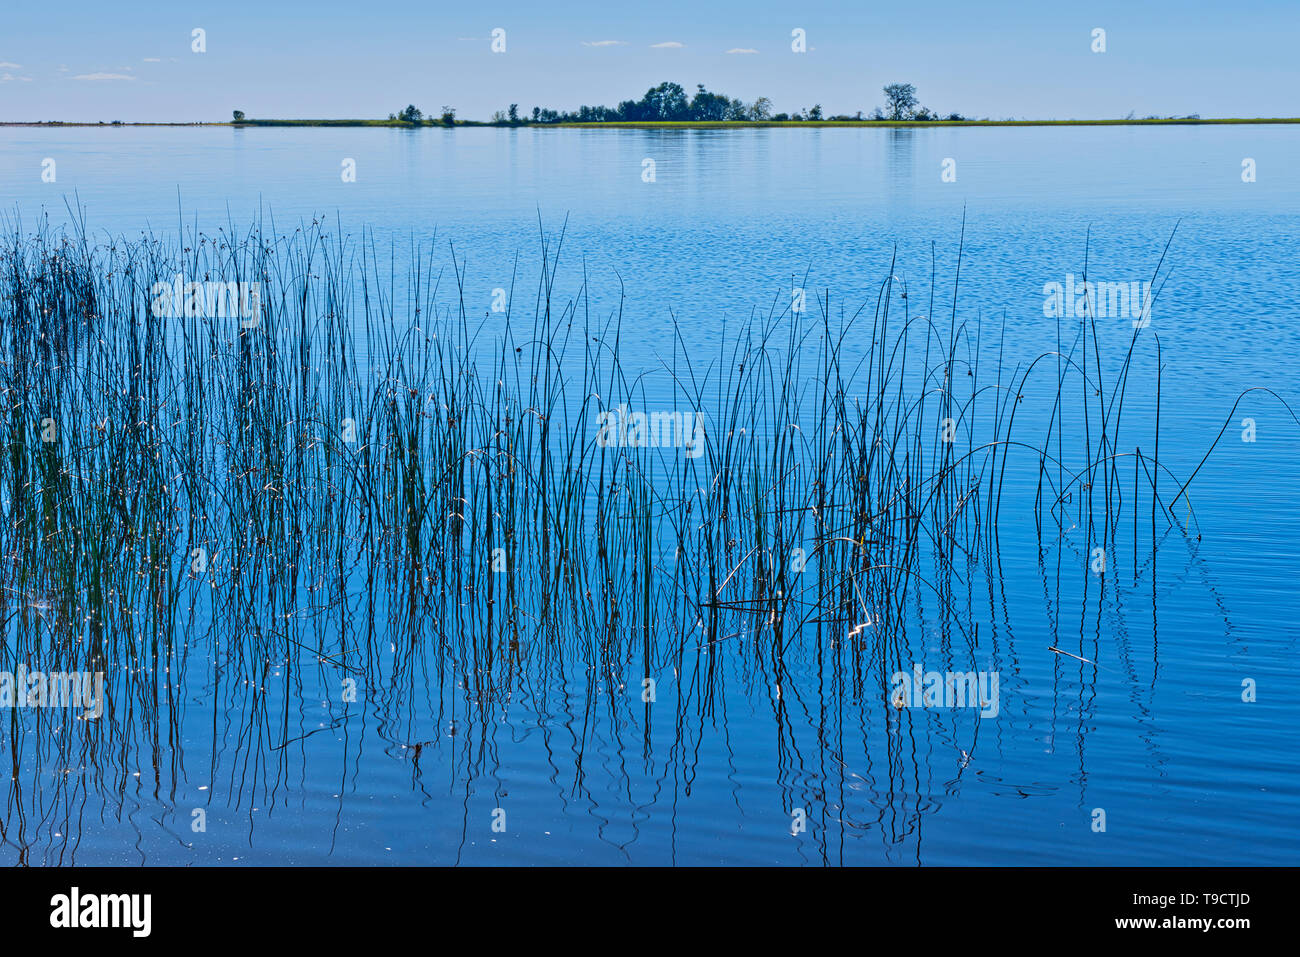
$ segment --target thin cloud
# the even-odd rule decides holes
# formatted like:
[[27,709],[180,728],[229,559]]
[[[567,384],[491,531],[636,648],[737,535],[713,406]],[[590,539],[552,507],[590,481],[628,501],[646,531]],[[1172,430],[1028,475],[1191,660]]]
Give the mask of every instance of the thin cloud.
[[7,72],[0,74],[0,83],[5,83],[14,81],[27,82],[32,82],[32,78],[24,76],[15,76]]
[[652,44],[650,48],[655,49],[677,49],[682,48],[686,45],[677,41],[669,41],[665,42]]
[[144,58],[142,62],[151,63],[157,63],[162,62],[161,58],[155,57],[151,57],[147,58]]
[[750,48],[732,48],[725,52],[728,54],[756,54],[760,51]]
[[627,41],[611,40],[602,40],[598,41],[582,41],[582,45],[592,47],[603,47],[627,45]]
[[106,81],[135,80],[136,78],[125,74],[107,73],[96,73],[76,75],[70,78],[74,80],[91,81]]
[[21,69],[23,65],[5,61],[0,63],[0,69]]

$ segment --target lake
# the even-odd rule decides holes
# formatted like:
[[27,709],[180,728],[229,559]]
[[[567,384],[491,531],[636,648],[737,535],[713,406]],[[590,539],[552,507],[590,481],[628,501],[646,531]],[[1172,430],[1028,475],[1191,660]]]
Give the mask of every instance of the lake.
[[[0,859],[33,864],[1288,865],[1300,859],[1300,776],[1288,744],[1300,710],[1295,692],[1300,551],[1300,391],[1299,126],[676,130],[227,128],[0,128],[0,200],[11,247],[80,210],[90,242],[124,248],[147,233],[183,248],[260,227],[291,266],[275,290],[329,270],[329,242],[347,244],[339,264],[371,273],[367,294],[398,316],[422,306],[403,365],[475,327],[473,371],[489,393],[513,347],[556,356],[518,372],[518,417],[540,379],[553,441],[597,439],[596,425],[571,411],[593,390],[657,410],[700,408],[710,452],[655,448],[644,471],[648,533],[614,522],[625,556],[647,554],[645,619],[568,617],[561,601],[482,619],[479,578],[415,616],[405,599],[464,561],[415,533],[423,564],[403,586],[358,525],[336,534],[301,516],[304,567],[276,586],[181,584],[193,537],[166,557],[175,605],[164,632],[129,614],[84,630],[105,647],[109,709],[92,732],[74,715],[11,706],[1,749],[10,766]],[[905,510],[831,539],[866,551],[877,529],[891,563],[835,558],[834,574],[884,575],[861,586],[862,622],[816,606],[830,586],[801,584],[799,615],[746,564],[773,542],[720,533],[712,602],[699,600],[703,552],[662,542],[733,514],[683,508],[725,470],[750,505],[777,498],[771,529],[826,488],[800,476],[788,502],[775,486],[833,458],[849,486],[876,439],[893,447],[859,481],[900,488]],[[54,670],[81,627],[46,620],[29,556],[6,582],[3,670]],[[980,439],[943,485],[944,512],[922,491],[944,447],[929,418],[1005,439],[1012,408],[1019,442],[995,459]],[[69,398],[90,385],[18,379],[21,369],[59,364],[38,348],[18,363],[9,337],[29,328],[5,305],[6,388]],[[774,330],[771,357],[810,356],[795,367],[765,356],[743,403],[728,405],[728,377],[761,329]],[[203,398],[225,422],[241,400],[235,347],[213,360]],[[537,497],[582,515],[571,542],[606,541],[596,521],[608,473],[567,497]],[[984,393],[961,415],[928,398],[913,416],[902,396],[961,388],[977,357]],[[925,316],[961,363],[935,366],[921,328],[875,325],[885,301],[894,316]],[[979,702],[924,698],[929,673],[976,673]],[[288,318],[333,313],[336,302],[268,307],[284,350],[301,340]],[[368,331],[354,348],[364,381],[396,353]],[[616,349],[623,384],[581,377],[584,364]],[[545,268],[557,337],[538,350],[533,318],[546,298]],[[0,507],[18,523],[20,469],[0,475]],[[83,505],[78,528],[116,527],[115,505]],[[329,365],[330,323],[311,327],[313,373]],[[848,412],[816,412],[833,364]],[[232,430],[194,461],[233,467]],[[247,591],[237,633],[215,594]],[[339,595],[308,622],[282,625],[332,587]],[[226,495],[220,522],[266,522]],[[475,489],[462,500],[487,516],[509,509]],[[352,330],[362,309],[360,286],[341,284]],[[743,428],[758,451],[714,457]],[[325,237],[313,261],[290,258],[310,236]],[[787,388],[809,389],[797,409],[772,396]],[[867,439],[847,452],[839,437],[856,423]],[[420,488],[447,481],[425,458]],[[1113,452],[1088,480],[1067,473]],[[312,486],[326,499],[330,462]],[[1086,287],[1094,322],[1075,310]]]

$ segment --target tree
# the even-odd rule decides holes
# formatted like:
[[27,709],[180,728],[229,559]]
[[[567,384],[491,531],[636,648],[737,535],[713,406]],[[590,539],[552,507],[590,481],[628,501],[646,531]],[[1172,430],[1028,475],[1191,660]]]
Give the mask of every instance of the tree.
[[759,121],[769,121],[772,117],[772,103],[770,99],[760,95],[749,108],[748,112],[750,120]]
[[712,93],[706,90],[703,84],[697,84],[697,92],[690,104],[689,111],[690,119],[705,121],[719,121],[727,119],[731,106],[731,100],[725,95]]
[[403,122],[415,124],[420,123],[423,117],[423,113],[413,105],[409,105],[397,115],[397,119]]
[[244,122],[245,118],[245,113],[240,110],[233,110],[233,121],[236,123],[240,123]]
[[616,110],[618,117],[625,121],[639,121],[650,118],[643,115],[644,104],[640,101],[628,100],[620,102]]
[[649,121],[680,121],[690,119],[690,106],[685,90],[677,83],[665,82],[649,89],[639,104],[635,104],[635,119]]
[[455,108],[448,106],[443,106],[442,109],[440,119],[444,126],[451,127],[455,125]]
[[725,119],[732,121],[743,121],[749,118],[749,107],[738,98],[734,98],[730,102]]
[[519,123],[518,108],[518,103],[513,103],[509,105],[508,112],[508,121],[513,125]]
[[907,118],[917,105],[916,90],[914,84],[895,83],[884,86],[883,90],[889,105],[889,120],[902,120]]
[[823,119],[822,109],[820,104],[815,104],[808,112],[807,116],[808,120],[819,121]]

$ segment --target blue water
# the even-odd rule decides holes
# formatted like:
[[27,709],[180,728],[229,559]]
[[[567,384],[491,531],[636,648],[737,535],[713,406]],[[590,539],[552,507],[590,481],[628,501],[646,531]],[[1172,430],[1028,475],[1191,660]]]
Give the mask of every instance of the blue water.
[[[1247,395],[1191,488],[1192,534],[1158,525],[1154,560],[1149,527],[1110,560],[1118,570],[1103,586],[1086,572],[1092,543],[1070,522],[1041,550],[1031,521],[1005,517],[997,560],[976,563],[958,604],[981,624],[974,662],[1001,675],[998,715],[943,709],[914,711],[900,728],[877,678],[863,681],[844,636],[808,632],[788,648],[779,677],[744,641],[663,664],[653,710],[629,692],[639,661],[618,681],[573,659],[533,662],[502,697],[483,708],[433,651],[413,662],[381,640],[375,651],[384,690],[345,710],[325,670],[272,668],[261,703],[190,668],[174,733],[146,722],[113,760],[54,770],[0,736],[0,753],[19,768],[5,805],[2,859],[35,863],[1094,864],[1295,864],[1300,857],[1300,784],[1290,734],[1300,720],[1297,680],[1300,428],[1275,397]],[[316,218],[358,240],[364,229],[406,269],[415,245],[444,272],[438,302],[457,303],[452,258],[464,267],[466,312],[490,316],[492,290],[512,282],[531,309],[544,234],[554,250],[563,227],[556,297],[586,299],[599,317],[621,308],[624,363],[654,370],[670,352],[674,319],[687,348],[707,360],[741,320],[788,304],[793,285],[830,298],[835,312],[873,305],[890,270],[925,307],[935,274],[934,318],[948,318],[961,248],[958,314],[1001,340],[1006,370],[1056,347],[1056,322],[1043,314],[1044,284],[1083,275],[1125,281],[1150,280],[1168,244],[1150,328],[1162,345],[1160,463],[1184,479],[1198,466],[1244,389],[1267,386],[1300,411],[1300,179],[1298,127],[1227,127],[686,131],[290,129],[0,129],[0,198],[11,225],[68,219],[65,203],[81,209],[97,238],[247,226],[259,216],[285,234]],[[953,662],[952,637],[931,605],[910,637],[905,658],[943,671]],[[1124,412],[1147,435],[1155,408],[1155,349],[1142,347]],[[1121,357],[1132,333],[1128,318],[1097,320],[1101,348]],[[1033,501],[1032,467],[1010,470],[1012,512]],[[190,829],[194,808],[207,809],[207,831]],[[1242,182],[1242,159],[1254,159],[1258,180]],[[55,160],[57,181],[41,182],[43,159]],[[340,179],[344,160],[356,160],[356,182]],[[1242,441],[1242,419],[1255,420],[1255,442]],[[792,834],[792,810],[803,809],[807,827]],[[494,809],[506,810],[505,831],[492,830]],[[957,180],[940,177],[951,157]]]

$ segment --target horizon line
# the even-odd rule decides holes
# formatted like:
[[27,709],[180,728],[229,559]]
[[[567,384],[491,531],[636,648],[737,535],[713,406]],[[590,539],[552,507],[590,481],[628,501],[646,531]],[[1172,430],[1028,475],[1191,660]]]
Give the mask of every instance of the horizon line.
[[1215,124],[1258,125],[1300,123],[1300,117],[1187,117],[1168,117],[1075,119],[937,119],[931,120],[843,119],[735,120],[561,121],[553,122],[456,120],[451,125],[437,119],[412,122],[399,120],[350,118],[255,119],[212,121],[66,121],[60,120],[0,121],[0,127],[272,127],[312,126],[452,129],[456,127],[507,128],[638,128],[673,127],[680,128],[813,127],[1052,126],[1112,125],[1211,125]]

